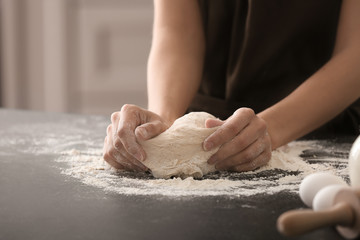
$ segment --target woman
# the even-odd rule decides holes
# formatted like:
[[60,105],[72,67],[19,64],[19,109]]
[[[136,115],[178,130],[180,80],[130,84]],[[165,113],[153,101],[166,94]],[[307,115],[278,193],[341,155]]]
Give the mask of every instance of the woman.
[[359,134],[360,112],[360,16],[360,0],[276,1],[252,0],[207,1],[181,0],[174,1],[155,0],[155,14],[152,46],[148,64],[148,111],[132,105],[125,105],[111,116],[112,123],[108,127],[104,147],[104,159],[115,168],[141,171],[145,171],[146,167],[142,163],[147,156],[136,139],[145,140],[154,137],[167,129],[173,121],[188,111],[207,111],[224,120],[207,120],[206,127],[221,127],[205,140],[203,146],[206,151],[218,146],[222,147],[207,161],[220,170],[243,171],[252,170],[267,163],[271,157],[271,151],[291,141],[311,133],[315,135]]

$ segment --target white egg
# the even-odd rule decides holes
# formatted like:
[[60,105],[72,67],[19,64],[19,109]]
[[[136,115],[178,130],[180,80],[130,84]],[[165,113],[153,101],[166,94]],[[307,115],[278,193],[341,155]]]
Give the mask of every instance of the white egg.
[[349,156],[349,173],[351,185],[355,187],[360,187],[360,137],[358,137],[352,146]]
[[314,196],[323,188],[330,185],[338,185],[347,186],[346,182],[341,178],[332,174],[323,172],[318,172],[320,173],[315,173],[307,176],[305,177],[300,185],[299,191],[300,197],[304,203],[305,204],[310,207],[312,207]]
[[349,226],[337,225],[336,228],[340,235],[347,239],[354,239],[359,236],[360,228],[360,202],[357,196],[354,191],[354,188],[347,186],[335,185],[331,185],[321,189],[316,195],[313,201],[313,207],[314,211],[323,211],[331,209],[336,205],[340,203],[346,203],[353,209],[353,213],[351,221],[354,221],[353,225]]
[[329,209],[335,204],[335,199],[339,191],[345,188],[349,188],[347,186],[339,185],[329,185],[319,190],[319,191],[315,196],[312,203],[314,212],[315,211],[319,211]]

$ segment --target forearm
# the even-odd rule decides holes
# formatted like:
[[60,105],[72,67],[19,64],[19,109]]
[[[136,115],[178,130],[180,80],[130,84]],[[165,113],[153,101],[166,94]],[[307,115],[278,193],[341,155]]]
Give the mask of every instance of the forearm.
[[[166,118],[171,121],[184,114],[195,94],[199,86],[202,73],[202,55],[198,49],[191,50],[187,48],[185,43],[178,43],[179,40],[174,40],[166,39],[162,45],[163,46],[154,46],[149,58],[148,69],[148,106],[149,110],[155,112],[161,116]],[[162,43],[155,43],[155,45],[159,45]],[[179,45],[177,47],[173,45]]]
[[267,122],[268,126],[268,130],[272,140],[273,149],[305,135],[333,118],[353,102],[360,96],[360,70],[359,66],[360,60],[360,51],[359,47],[350,47],[344,49],[336,54],[331,60],[286,98],[273,106],[260,113],[259,116]]
[[[161,3],[155,3],[155,17],[153,39],[151,50],[148,63],[148,106],[149,110],[154,112],[171,122],[185,113],[199,86],[201,79],[205,47],[203,32],[198,6],[196,1],[190,1],[182,6],[169,6],[175,4],[158,1]],[[170,15],[173,7],[177,7],[176,12],[179,16]]]

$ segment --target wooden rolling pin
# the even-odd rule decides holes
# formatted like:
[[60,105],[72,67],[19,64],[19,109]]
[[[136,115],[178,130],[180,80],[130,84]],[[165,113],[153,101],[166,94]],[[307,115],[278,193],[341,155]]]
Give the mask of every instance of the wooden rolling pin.
[[314,210],[306,209],[308,210],[294,210],[286,212],[279,217],[277,223],[277,227],[279,232],[286,236],[294,236],[302,234],[321,228],[331,226],[335,226],[340,234],[347,239],[354,239],[360,234],[360,189],[353,189],[349,187],[335,186],[329,186],[319,191],[314,200]]
[[293,210],[286,212],[279,217],[277,223],[277,227],[279,232],[286,236],[295,236],[310,232],[317,229],[330,226],[339,225],[347,227],[351,227],[354,223],[355,216],[354,215],[353,210],[349,204],[345,203],[339,203],[330,209],[322,211],[314,211],[310,209],[298,210]]

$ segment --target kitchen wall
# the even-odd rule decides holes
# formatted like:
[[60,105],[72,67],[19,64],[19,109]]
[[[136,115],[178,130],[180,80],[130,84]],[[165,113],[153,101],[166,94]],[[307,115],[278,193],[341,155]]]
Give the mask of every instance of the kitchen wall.
[[[1,90],[2,84],[1,80],[2,74],[1,75],[2,69],[2,57],[1,59],[2,53],[2,48],[0,47],[0,108],[2,105],[2,97],[1,92],[2,92]],[[0,24],[2,21],[2,13],[1,15],[2,11],[1,8],[2,4],[2,0],[0,0]],[[0,45],[1,47],[2,45],[2,32],[1,23],[0,25]]]
[[152,1],[134,0],[1,0],[1,25],[2,33],[1,41],[1,97],[3,107],[47,111],[68,112],[92,114],[108,114],[119,109],[124,103],[131,103],[146,107],[146,63],[150,48],[153,13]]

